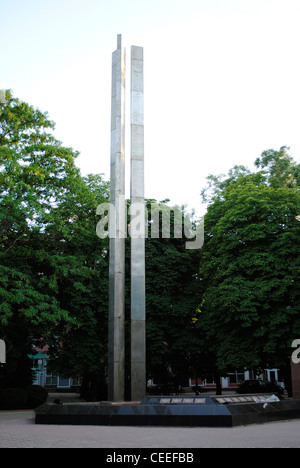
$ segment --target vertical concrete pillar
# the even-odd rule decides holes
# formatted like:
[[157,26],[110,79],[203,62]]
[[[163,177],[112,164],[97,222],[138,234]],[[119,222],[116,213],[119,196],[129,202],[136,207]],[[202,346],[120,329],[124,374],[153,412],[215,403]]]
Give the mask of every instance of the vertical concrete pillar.
[[124,401],[124,387],[125,335],[125,228],[125,113],[125,51],[122,47],[122,37],[118,34],[117,49],[112,56],[112,83],[111,106],[111,147],[110,202],[113,208],[110,214],[110,248],[109,271],[109,319],[108,342],[108,400],[113,401]]
[[0,340],[0,364],[5,364],[6,362],[6,345],[4,340]]
[[137,401],[142,400],[146,394],[146,355],[145,316],[145,213],[144,190],[144,80],[143,47],[132,46],[131,49],[131,214],[130,223],[131,229],[130,233],[131,237],[131,401]]
[[292,388],[292,395],[294,399],[300,399],[300,363],[294,363],[291,359],[291,368]]

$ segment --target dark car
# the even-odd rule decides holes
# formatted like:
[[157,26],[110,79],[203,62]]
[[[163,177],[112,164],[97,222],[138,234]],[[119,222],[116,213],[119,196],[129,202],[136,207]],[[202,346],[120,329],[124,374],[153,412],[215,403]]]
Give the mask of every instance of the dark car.
[[284,389],[280,386],[273,382],[262,380],[245,380],[239,387],[237,391],[237,393],[243,394],[264,393],[273,393],[281,396],[284,392]]

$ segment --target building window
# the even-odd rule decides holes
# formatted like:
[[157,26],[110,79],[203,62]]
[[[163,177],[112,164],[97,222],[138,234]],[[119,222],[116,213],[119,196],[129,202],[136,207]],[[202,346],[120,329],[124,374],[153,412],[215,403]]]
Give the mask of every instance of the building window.
[[232,384],[240,384],[245,380],[244,373],[241,373],[236,372],[232,373],[229,373],[228,375],[229,379],[229,383]]
[[205,381],[205,385],[215,385],[214,375],[212,374],[206,378]]
[[57,377],[56,375],[48,374],[46,376],[46,385],[49,386],[57,386]]
[[61,388],[67,388],[71,387],[71,379],[67,377],[61,376],[59,376],[58,379],[58,387]]
[[78,376],[74,377],[72,377],[72,386],[76,386],[80,387],[82,384],[82,377]]

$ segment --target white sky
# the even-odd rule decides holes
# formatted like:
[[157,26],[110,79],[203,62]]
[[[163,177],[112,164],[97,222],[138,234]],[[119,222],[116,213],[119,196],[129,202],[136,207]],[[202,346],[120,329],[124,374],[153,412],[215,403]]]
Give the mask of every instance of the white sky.
[[[300,35],[300,0],[4,0],[0,0],[0,89],[11,88],[15,96],[49,113],[51,119],[56,122],[55,137],[81,153],[77,161],[82,173],[103,173],[109,179],[110,135],[111,56],[116,47],[117,34],[122,34],[127,53],[127,69],[129,73],[130,45],[144,46],[145,68],[145,139],[146,197],[159,200],[170,198],[172,203],[187,204],[201,214],[205,209],[201,204],[200,191],[206,184],[206,177],[210,174],[226,173],[234,164],[244,164],[253,170],[253,162],[266,149],[289,145],[291,154],[298,162],[300,153],[299,113],[300,107],[300,74],[299,57]],[[127,152],[127,196],[129,196],[129,152]]]

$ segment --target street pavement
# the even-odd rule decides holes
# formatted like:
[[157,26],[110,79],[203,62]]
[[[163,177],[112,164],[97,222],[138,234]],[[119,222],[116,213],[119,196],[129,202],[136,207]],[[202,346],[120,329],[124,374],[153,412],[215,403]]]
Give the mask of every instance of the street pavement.
[[241,426],[232,428],[180,427],[138,427],[84,426],[36,425],[34,421],[34,411],[0,411],[0,448],[76,448],[135,449],[149,448],[154,450],[159,449],[220,448],[300,448],[300,419],[257,425]]

